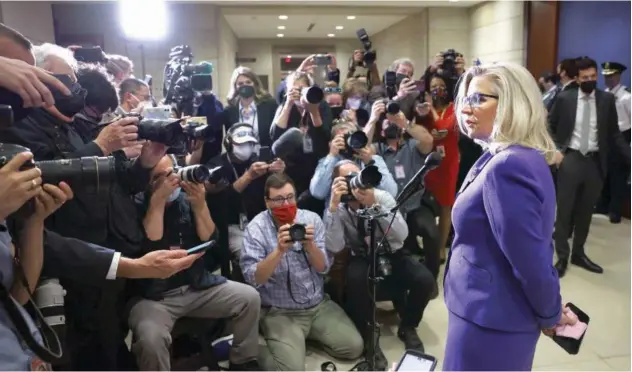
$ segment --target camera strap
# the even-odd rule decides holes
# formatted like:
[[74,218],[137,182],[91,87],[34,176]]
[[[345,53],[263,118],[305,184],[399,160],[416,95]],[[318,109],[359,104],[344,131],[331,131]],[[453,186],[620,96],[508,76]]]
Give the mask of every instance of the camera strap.
[[63,351],[59,338],[52,328],[47,324],[43,316],[33,301],[24,273],[17,257],[14,261],[14,267],[22,284],[26,289],[29,295],[29,304],[31,309],[30,313],[35,316],[34,322],[40,333],[44,342],[45,346],[40,344],[34,337],[16,302],[12,297],[7,289],[0,282],[0,301],[3,305],[8,315],[23,341],[31,351],[45,362],[55,364],[62,361]]

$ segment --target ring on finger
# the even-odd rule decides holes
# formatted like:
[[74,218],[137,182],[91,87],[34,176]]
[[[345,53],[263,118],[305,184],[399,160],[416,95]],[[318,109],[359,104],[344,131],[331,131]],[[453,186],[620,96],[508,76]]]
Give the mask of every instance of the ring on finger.
[[34,180],[31,180],[32,185],[30,189],[33,190],[37,188],[38,186],[37,182],[35,181],[37,180],[32,179]]

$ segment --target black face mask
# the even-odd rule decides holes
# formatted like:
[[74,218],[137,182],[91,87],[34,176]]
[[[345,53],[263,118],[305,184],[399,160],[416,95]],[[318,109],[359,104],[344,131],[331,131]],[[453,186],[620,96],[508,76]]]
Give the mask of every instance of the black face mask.
[[85,105],[85,100],[87,93],[87,91],[81,87],[79,83],[70,81],[69,75],[52,75],[59,79],[70,90],[71,94],[69,97],[56,90],[52,90],[53,97],[55,101],[55,106],[60,113],[68,117],[72,117],[83,109]]
[[247,99],[253,97],[255,94],[255,90],[253,86],[245,85],[243,85],[238,88],[238,93],[240,97]]
[[344,110],[344,107],[340,106],[331,106],[330,109],[332,114],[332,118],[335,119],[339,119],[341,115]]
[[545,89],[544,85],[540,84],[538,84],[539,88],[541,92],[542,93],[546,92],[545,91]]
[[400,128],[396,125],[394,124],[390,124],[384,131],[384,135],[386,139],[390,140],[394,139],[398,139],[400,136]]
[[588,80],[590,81],[585,81],[580,83],[580,89],[586,94],[590,94],[595,90],[597,83],[597,81],[593,80]]

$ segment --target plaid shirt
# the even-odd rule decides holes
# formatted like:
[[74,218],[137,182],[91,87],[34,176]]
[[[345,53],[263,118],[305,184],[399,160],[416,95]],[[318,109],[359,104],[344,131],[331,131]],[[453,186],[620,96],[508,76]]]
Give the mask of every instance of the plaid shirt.
[[298,210],[296,218],[296,223],[314,226],[315,244],[325,255],[326,259],[325,271],[319,274],[309,263],[307,256],[304,252],[301,243],[295,243],[293,247],[285,253],[267,282],[261,285],[255,284],[255,273],[257,265],[269,255],[278,245],[276,228],[271,215],[268,211],[260,212],[247,226],[241,254],[240,265],[246,281],[259,290],[262,306],[270,306],[285,309],[306,309],[317,305],[324,299],[324,275],[328,272],[334,257],[325,249],[325,229],[324,224],[318,215],[310,211]]

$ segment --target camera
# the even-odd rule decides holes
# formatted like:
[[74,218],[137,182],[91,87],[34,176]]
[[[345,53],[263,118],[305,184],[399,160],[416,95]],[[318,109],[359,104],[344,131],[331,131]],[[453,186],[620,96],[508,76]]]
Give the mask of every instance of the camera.
[[366,134],[362,131],[358,131],[351,133],[344,134],[345,148],[338,153],[344,158],[348,159],[352,159],[356,151],[357,151],[367,146],[368,142],[368,138]]
[[305,240],[306,236],[306,226],[303,224],[293,224],[289,229],[288,231],[292,242],[300,242]]
[[324,98],[324,91],[319,87],[315,85],[314,86],[303,88],[301,92],[301,96],[302,96],[301,100],[305,99],[304,100],[311,104],[317,104],[321,102]]
[[347,187],[350,193],[341,196],[341,202],[345,203],[356,199],[351,192],[352,189],[359,189],[363,190],[376,187],[381,183],[382,175],[377,166],[373,165],[367,166],[358,173],[352,173],[346,176]]
[[183,112],[187,116],[193,116],[195,109],[199,102],[195,102],[201,93],[211,91],[213,87],[212,80],[213,65],[209,62],[204,61],[197,64],[193,64],[193,56],[191,48],[187,45],[179,45],[172,48],[169,55],[169,59],[165,66],[164,71],[163,96],[165,97],[165,103],[169,105],[175,103],[179,112]]
[[363,62],[364,66],[368,66],[372,64],[376,61],[377,55],[376,57],[376,52],[372,48],[372,44],[366,31],[364,28],[360,28],[356,32],[358,39],[362,42],[364,49],[363,58]]
[[448,49],[442,53],[443,61],[441,67],[445,72],[448,76],[453,76],[457,75],[456,68],[456,59],[463,56],[462,54],[457,52],[453,49]]
[[206,139],[209,133],[209,128],[207,124],[193,120],[189,120],[183,125],[183,119],[148,119],[137,113],[130,113],[123,116],[126,117],[136,117],[139,119],[138,126],[138,139],[161,143],[172,148],[185,148],[189,149],[191,143],[195,140]]
[[33,299],[38,309],[39,309],[47,324],[53,328],[57,333],[65,327],[64,298],[66,292],[60,283],[58,279],[52,278],[43,278],[40,281],[33,294]]
[[103,64],[107,63],[108,59],[104,52],[102,50],[100,46],[96,46],[92,47],[82,47],[75,49],[73,53],[75,58],[79,62],[94,64]]
[[175,168],[174,172],[178,177],[181,181],[194,183],[198,184],[206,182],[217,183],[221,179],[221,175],[217,171],[222,167],[216,167],[211,169],[204,165],[190,165],[190,166]]
[[[30,161],[24,164],[21,168],[22,171],[36,167],[41,170],[41,176],[44,183],[56,185],[63,181],[69,184],[75,193],[92,193],[97,194],[109,192],[110,187],[115,181],[116,174],[115,167],[115,161],[113,157],[83,157],[83,158],[51,160],[49,161]],[[20,153],[25,152],[31,152],[28,148],[18,145],[0,143],[0,169],[13,158]]]

